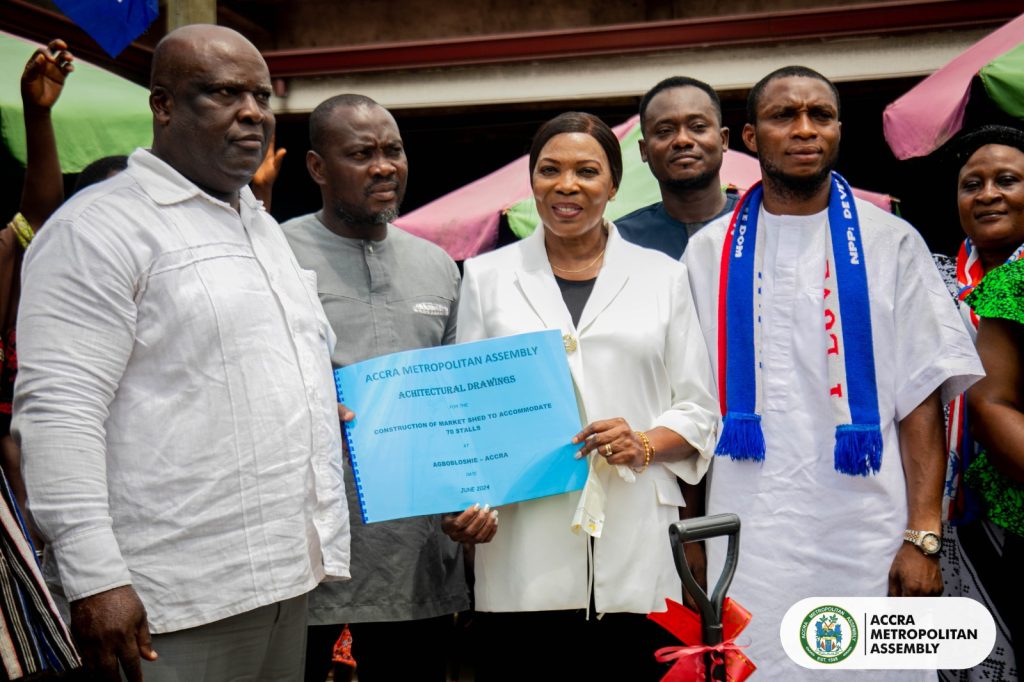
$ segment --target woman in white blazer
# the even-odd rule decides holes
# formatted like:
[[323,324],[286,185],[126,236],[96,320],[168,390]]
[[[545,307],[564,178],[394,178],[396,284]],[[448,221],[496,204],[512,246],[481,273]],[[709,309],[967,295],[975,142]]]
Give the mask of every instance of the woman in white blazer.
[[[605,124],[589,114],[570,112],[554,118],[539,129],[530,152],[531,182],[542,224],[531,237],[466,262],[458,313],[458,342],[553,328],[561,331],[586,428],[574,440],[590,464],[585,490],[502,507],[498,531],[491,543],[477,546],[475,596],[480,628],[478,680],[511,679],[658,679],[665,669],[652,658],[657,646],[678,643],[644,617],[648,612],[664,610],[666,597],[681,602],[682,592],[666,532],[684,504],[678,479],[695,485],[706,471],[716,436],[718,414],[710,362],[701,336],[684,266],[658,252],[626,243],[603,215],[621,180],[622,164],[618,140]],[[556,647],[565,670],[532,669],[530,651]]]

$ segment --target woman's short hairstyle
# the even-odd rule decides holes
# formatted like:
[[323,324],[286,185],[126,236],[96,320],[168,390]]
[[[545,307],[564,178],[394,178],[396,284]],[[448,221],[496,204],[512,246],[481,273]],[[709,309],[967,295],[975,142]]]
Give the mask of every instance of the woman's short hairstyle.
[[620,143],[611,129],[602,121],[594,115],[583,112],[567,112],[557,116],[542,125],[533,139],[529,154],[529,161],[531,177],[536,166],[540,153],[546,144],[555,136],[566,133],[585,133],[594,138],[603,149],[608,159],[612,175],[613,187],[618,188],[622,177],[623,166]]
[[1024,153],[1024,130],[1004,125],[985,125],[962,135],[950,145],[952,153],[953,164],[957,173],[966,164],[970,157],[982,147],[991,144],[996,144],[1015,148]]

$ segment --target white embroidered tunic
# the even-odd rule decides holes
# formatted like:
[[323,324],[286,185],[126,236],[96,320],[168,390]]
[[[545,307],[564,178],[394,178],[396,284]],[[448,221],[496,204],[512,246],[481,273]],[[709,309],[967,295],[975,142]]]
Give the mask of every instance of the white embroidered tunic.
[[[715,457],[709,476],[708,513],[738,512],[742,523],[738,571],[728,594],[753,613],[753,620],[738,640],[766,679],[819,679],[820,672],[799,667],[788,659],[780,644],[779,625],[788,608],[802,598],[816,596],[886,596],[890,563],[900,547],[907,520],[907,498],[896,424],[939,387],[944,402],[982,376],[982,367],[921,237],[911,226],[871,205],[857,201],[868,276],[878,397],[884,447],[880,473],[863,478],[837,473],[833,457],[835,418],[829,401],[823,287],[828,212],[807,216],[773,216],[762,210],[757,222],[764,238],[762,357],[764,401],[762,423],[767,449],[764,463]],[[708,226],[694,237],[684,255],[704,336],[718,376],[718,288],[722,245],[729,218]],[[708,581],[713,586],[724,564],[725,542],[712,542],[709,551]],[[901,679],[934,679],[934,672],[910,671],[893,674]],[[865,671],[870,679],[884,679],[882,671]]]
[[78,599],[131,583],[146,607],[151,631],[166,632],[197,626],[303,594],[326,576],[348,577],[349,527],[342,473],[340,431],[329,356],[335,340],[318,299],[314,274],[299,268],[279,227],[246,187],[241,190],[239,211],[207,194],[148,151],[137,150],[123,173],[74,197],[54,215],[26,255],[18,324],[20,365],[15,398],[15,429],[20,433],[30,510],[46,538],[68,600]]

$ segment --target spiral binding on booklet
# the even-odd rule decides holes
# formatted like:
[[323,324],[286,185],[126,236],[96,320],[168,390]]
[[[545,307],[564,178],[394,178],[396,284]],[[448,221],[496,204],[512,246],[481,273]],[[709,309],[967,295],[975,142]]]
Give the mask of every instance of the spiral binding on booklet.
[[[368,518],[365,497],[363,492],[357,457],[355,444],[350,434],[350,429],[344,424],[342,424],[342,434],[346,442],[351,463],[361,515],[364,524],[368,523]],[[340,403],[345,404],[344,394],[342,386],[337,373],[334,376],[337,396]]]

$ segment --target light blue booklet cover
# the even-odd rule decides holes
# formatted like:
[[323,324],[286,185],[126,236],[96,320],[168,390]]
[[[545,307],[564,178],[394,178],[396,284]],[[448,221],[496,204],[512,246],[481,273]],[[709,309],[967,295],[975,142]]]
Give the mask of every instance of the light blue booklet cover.
[[461,511],[475,503],[495,506],[582,489],[587,475],[586,459],[576,460],[572,437],[582,429],[562,339],[559,331],[549,330],[469,343],[409,351],[383,356],[334,370],[339,400],[355,413],[355,419],[344,426],[364,523],[429,514]]

